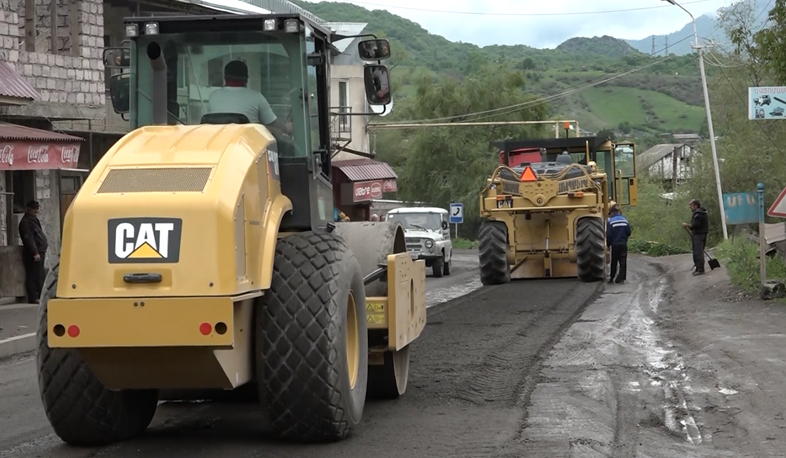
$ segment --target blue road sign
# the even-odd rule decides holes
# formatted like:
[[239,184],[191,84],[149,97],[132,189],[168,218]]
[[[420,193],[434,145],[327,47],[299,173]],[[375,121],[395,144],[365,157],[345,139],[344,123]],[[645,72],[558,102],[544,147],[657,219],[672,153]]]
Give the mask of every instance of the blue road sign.
[[759,204],[756,192],[748,192],[744,193],[723,193],[724,211],[727,225],[734,225],[754,223],[759,223]]
[[749,120],[763,120],[786,119],[786,87],[749,87],[748,96],[749,94]]
[[450,213],[449,217],[450,219],[450,223],[455,224],[459,224],[463,223],[463,203],[450,203]]

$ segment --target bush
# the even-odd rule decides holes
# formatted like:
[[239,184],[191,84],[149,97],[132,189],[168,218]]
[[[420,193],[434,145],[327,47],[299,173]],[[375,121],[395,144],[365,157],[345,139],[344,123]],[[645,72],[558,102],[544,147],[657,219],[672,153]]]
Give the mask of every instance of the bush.
[[452,240],[452,244],[454,249],[476,249],[478,246],[478,241],[459,237]]
[[643,254],[656,257],[690,253],[691,251],[683,248],[657,242],[653,241],[647,241],[632,239],[628,245],[629,252]]
[[[760,281],[759,250],[758,244],[746,238],[738,238],[733,241],[726,240],[719,244],[716,250],[716,258],[724,260],[732,284],[747,293],[754,293],[759,291],[761,282]],[[772,257],[767,257],[767,280],[786,280],[786,262],[779,254]]]
[[690,221],[691,215],[685,204],[689,199],[679,194],[675,204],[661,196],[668,191],[659,183],[640,178],[639,185],[639,201],[637,206],[633,207],[623,206],[623,213],[630,223],[632,228],[632,233],[630,246],[635,246],[639,253],[664,253],[658,255],[675,254],[689,252],[691,246],[690,237],[682,227],[680,223]]

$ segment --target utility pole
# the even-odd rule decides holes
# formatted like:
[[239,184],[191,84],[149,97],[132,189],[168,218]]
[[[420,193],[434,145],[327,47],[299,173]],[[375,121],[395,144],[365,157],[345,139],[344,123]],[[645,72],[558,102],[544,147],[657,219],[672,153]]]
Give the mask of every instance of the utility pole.
[[691,46],[698,51],[700,71],[701,75],[705,102],[705,106],[713,160],[717,194],[724,240],[728,240],[728,234],[725,215],[720,174],[711,111],[703,57],[703,46],[699,44],[696,23],[695,19],[690,12],[674,0],[663,0],[669,3],[680,8],[688,14],[691,18],[693,23],[695,43]]
[[[665,56],[667,57],[669,56],[669,52],[668,47],[669,49],[668,40],[668,36],[666,35],[664,36],[665,40]],[[670,3],[669,0],[664,0]]]
[[653,35],[652,38],[652,46],[651,55],[653,55],[654,56],[656,52],[656,44],[655,35]]

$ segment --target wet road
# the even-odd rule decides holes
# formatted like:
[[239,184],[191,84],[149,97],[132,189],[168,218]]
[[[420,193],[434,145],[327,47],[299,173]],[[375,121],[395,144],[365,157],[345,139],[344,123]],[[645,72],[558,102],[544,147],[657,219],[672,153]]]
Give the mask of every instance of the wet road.
[[406,394],[397,401],[367,402],[363,422],[349,439],[335,444],[306,446],[278,443],[266,438],[264,422],[255,405],[216,403],[169,403],[160,405],[152,424],[144,436],[132,441],[101,448],[75,448],[64,445],[52,432],[41,409],[33,359],[27,356],[0,363],[0,457],[30,457],[82,458],[96,456],[119,458],[140,456],[176,458],[223,457],[307,457],[372,456],[376,458],[410,456],[446,457],[504,456],[517,450],[522,423],[526,420],[530,394],[537,384],[542,359],[592,298],[599,285],[568,280],[523,282],[475,290],[467,295],[444,303],[440,302],[472,290],[472,282],[477,279],[476,259],[471,252],[457,256],[452,276],[429,280],[429,323],[422,337],[413,344],[410,383]]

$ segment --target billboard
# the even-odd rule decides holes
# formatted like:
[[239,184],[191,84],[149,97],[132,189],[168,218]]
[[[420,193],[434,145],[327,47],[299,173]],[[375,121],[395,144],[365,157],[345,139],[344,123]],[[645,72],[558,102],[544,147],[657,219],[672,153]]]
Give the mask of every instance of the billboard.
[[778,87],[749,87],[748,96],[749,120],[763,120],[782,119],[786,118],[786,87],[782,86]]

